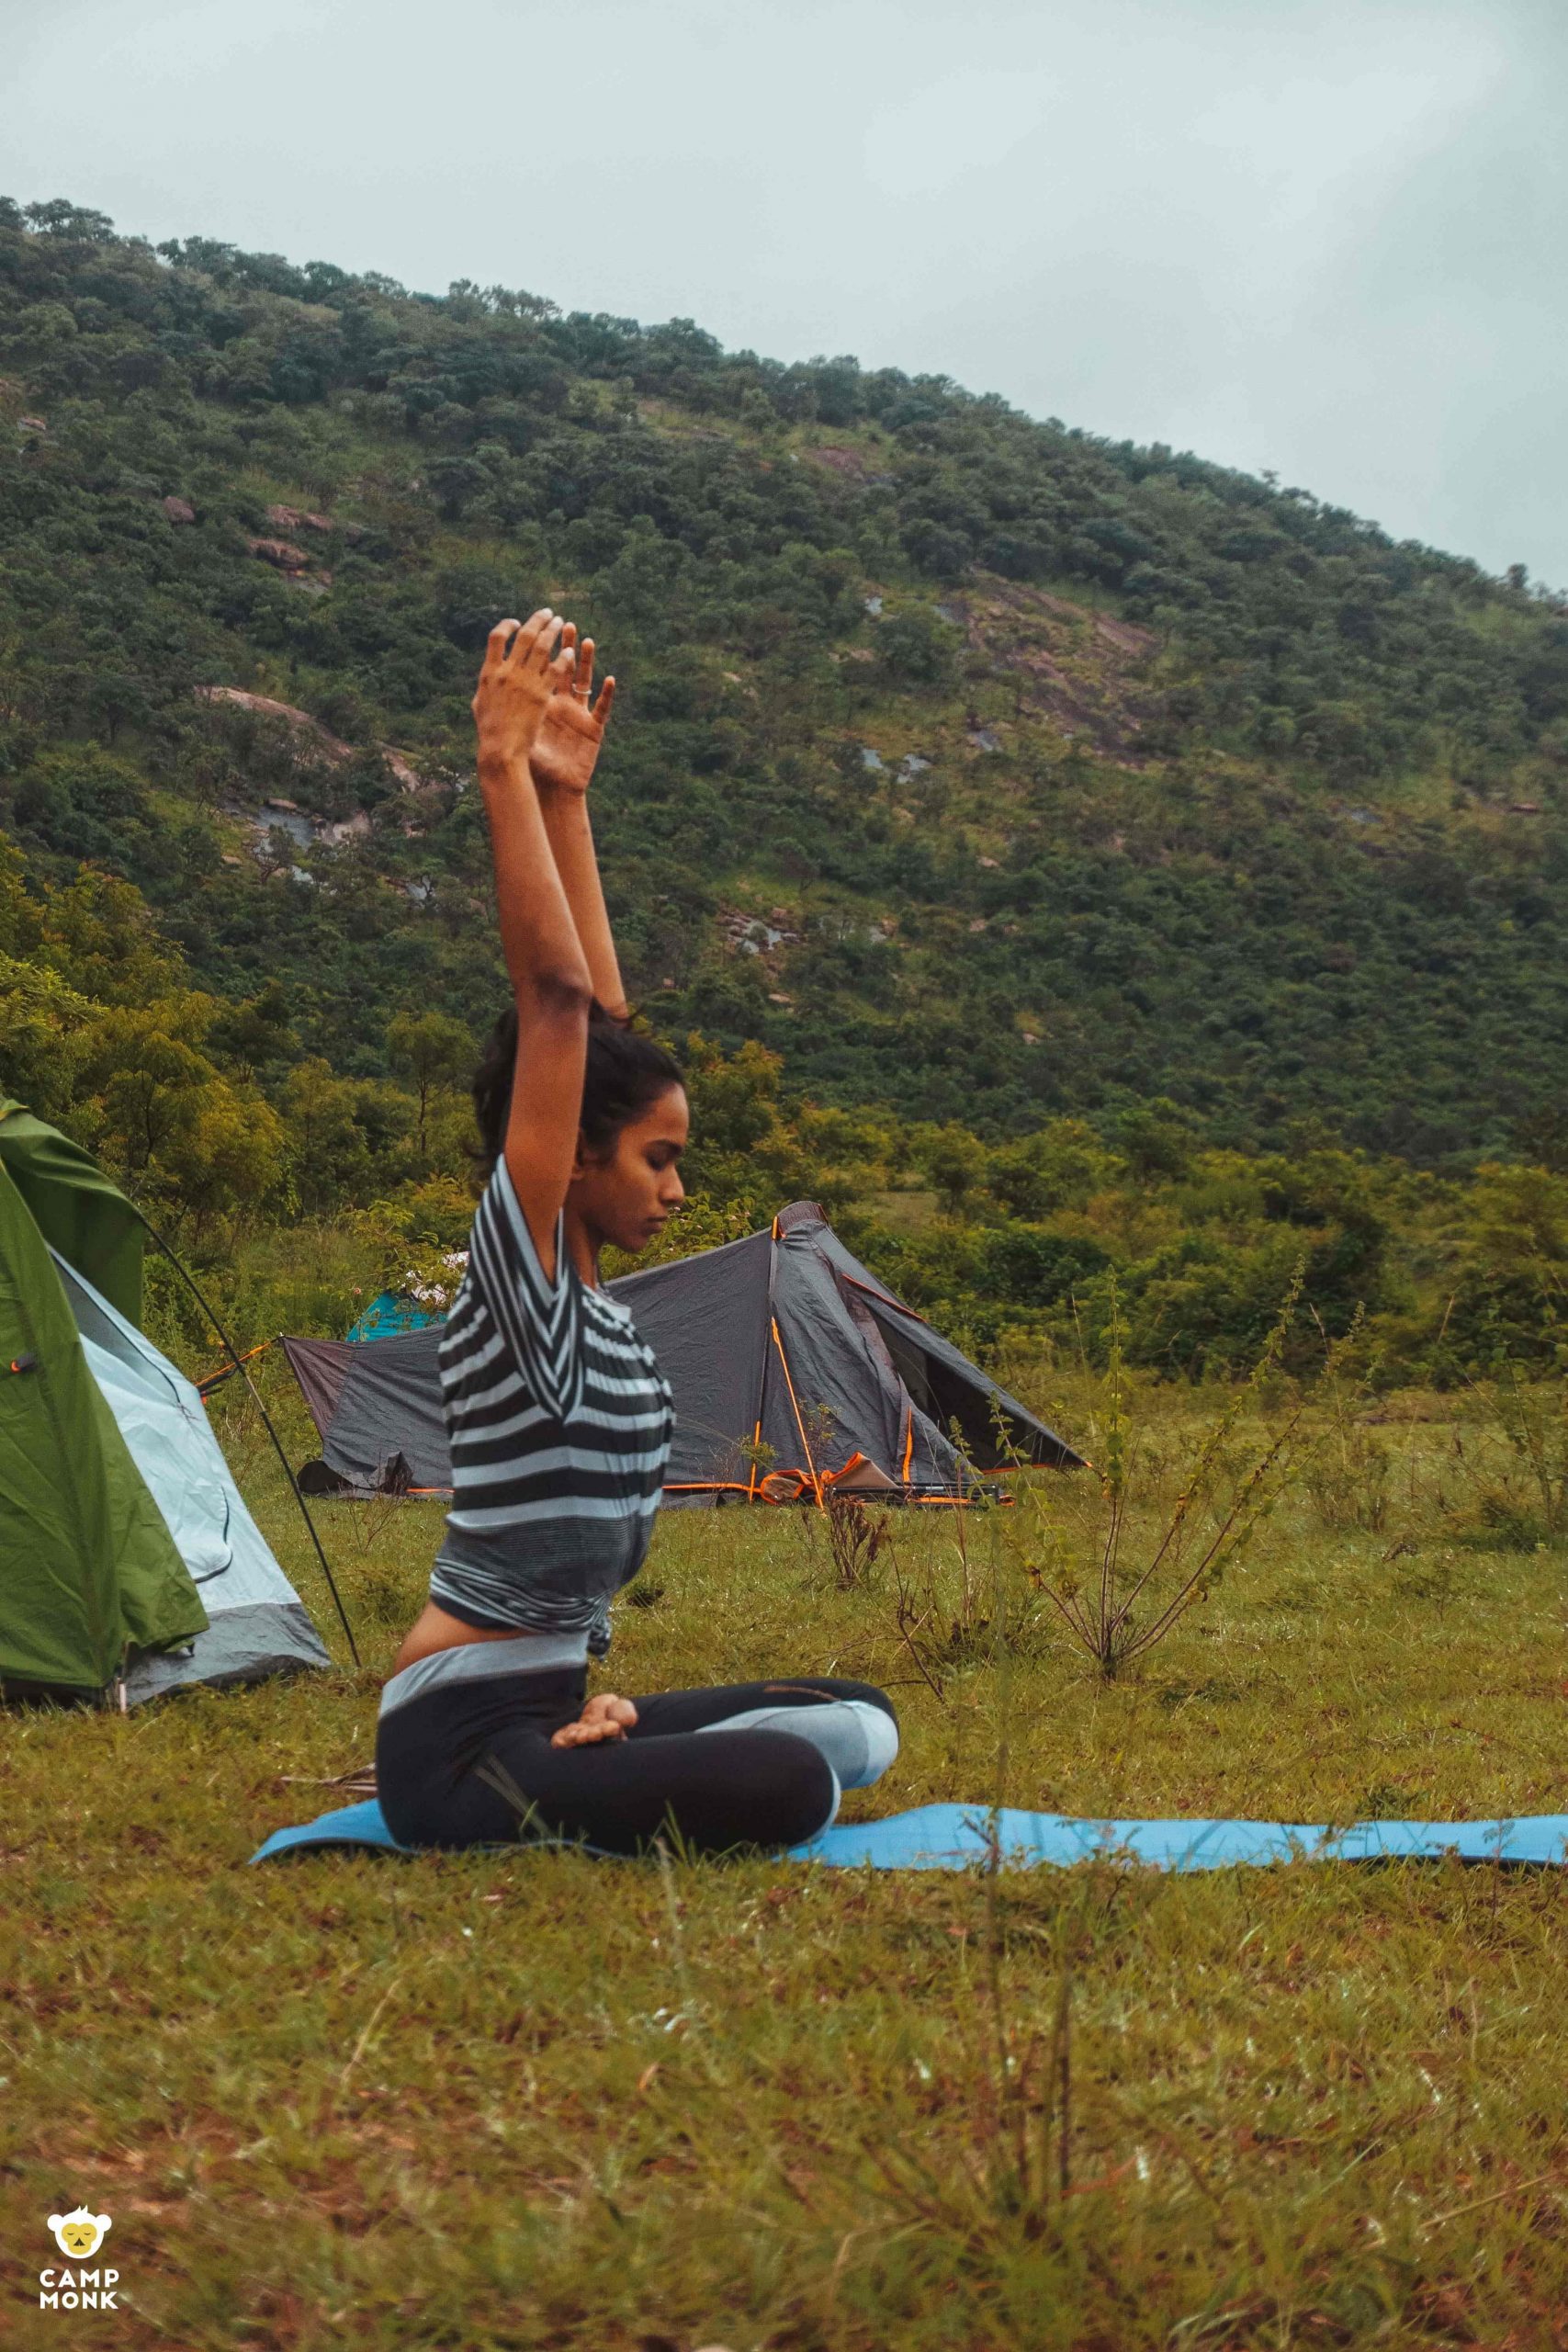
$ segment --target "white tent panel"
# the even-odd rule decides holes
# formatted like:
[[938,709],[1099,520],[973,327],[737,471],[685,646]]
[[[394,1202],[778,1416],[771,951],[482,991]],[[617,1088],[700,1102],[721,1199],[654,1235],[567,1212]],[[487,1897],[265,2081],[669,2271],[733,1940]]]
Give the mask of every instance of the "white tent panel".
[[235,1557],[231,1510],[224,1485],[200,1459],[183,1399],[176,1395],[151,1393],[141,1365],[124,1363],[83,1332],[83,1348],[89,1366],[194,1581],[200,1586],[230,1570]]
[[246,1681],[281,1671],[330,1666],[325,1646],[238,1492],[195,1386],[63,1259],[51,1252],[80,1330],[86,1359],[139,1469],[201,1595],[211,1623],[188,1649],[133,1657],[125,1678],[131,1704],[187,1683]]

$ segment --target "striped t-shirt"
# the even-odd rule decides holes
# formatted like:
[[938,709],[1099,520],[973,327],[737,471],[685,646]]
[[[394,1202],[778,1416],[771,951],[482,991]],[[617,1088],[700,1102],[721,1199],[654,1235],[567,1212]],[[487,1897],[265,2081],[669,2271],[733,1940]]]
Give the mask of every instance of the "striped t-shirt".
[[567,1252],[562,1221],[556,1229],[556,1280],[547,1281],[505,1166],[499,1160],[476,1213],[468,1269],[439,1346],[439,1364],[451,1453],[454,1498],[430,1593],[441,1608],[474,1625],[578,1636],[594,1656],[607,1649],[609,1601],[643,1565],[675,1425],[671,1390],[624,1307],[581,1282]]

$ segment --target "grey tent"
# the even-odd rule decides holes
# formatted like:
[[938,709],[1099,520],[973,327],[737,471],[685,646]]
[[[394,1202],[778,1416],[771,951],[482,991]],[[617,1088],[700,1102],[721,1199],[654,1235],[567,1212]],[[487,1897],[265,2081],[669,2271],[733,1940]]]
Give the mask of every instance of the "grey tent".
[[[799,1201],[746,1238],[614,1282],[611,1293],[627,1305],[673,1388],[678,1425],[664,1498],[667,1505],[823,1498],[832,1488],[930,1501],[961,1496],[974,1471],[1004,1469],[1016,1461],[1070,1468],[1082,1457],[878,1282],[841,1244],[817,1204]],[[358,1343],[290,1339],[283,1343],[322,1439],[321,1460],[300,1476],[314,1491],[446,1490],[451,1483],[435,1359],[441,1332],[437,1328]]]

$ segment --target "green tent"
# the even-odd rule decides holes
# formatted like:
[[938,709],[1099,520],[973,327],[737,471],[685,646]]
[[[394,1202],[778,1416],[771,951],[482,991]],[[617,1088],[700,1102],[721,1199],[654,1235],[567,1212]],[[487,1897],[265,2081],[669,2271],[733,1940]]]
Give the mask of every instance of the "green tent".
[[0,1096],[0,1168],[16,1190],[44,1241],[84,1276],[132,1324],[141,1324],[142,1300],[142,1261],[145,1228],[136,1210],[85,1152],[17,1102]]
[[135,1211],[85,1153],[19,1105],[0,1098],[0,1692],[29,1689],[90,1694],[120,1685],[132,1702],[188,1680],[230,1681],[292,1667],[329,1663],[319,1638],[237,1493],[196,1392],[140,1330],[143,1227]]

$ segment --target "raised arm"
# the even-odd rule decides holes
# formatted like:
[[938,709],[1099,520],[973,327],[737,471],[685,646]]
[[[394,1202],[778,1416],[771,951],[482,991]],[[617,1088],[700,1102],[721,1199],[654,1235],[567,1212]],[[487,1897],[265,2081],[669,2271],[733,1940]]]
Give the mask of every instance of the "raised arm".
[[[547,708],[530,754],[530,763],[555,860],[590,970],[596,1000],[612,1015],[624,1016],[627,1006],[595,854],[586,797],[615,696],[615,678],[605,678],[595,704],[592,698],[594,641],[583,640],[569,671],[557,663],[556,690]],[[562,658],[576,637],[570,623],[562,635]]]
[[504,620],[491,632],[473,705],[479,740],[479,775],[491,832],[502,941],[518,1015],[518,1046],[504,1155],[506,1167],[547,1279],[556,1276],[556,1225],[570,1180],[577,1148],[592,978],[553,853],[529,767],[529,755],[556,686],[576,670],[571,648],[551,658],[561,624],[547,607],[523,624]]

